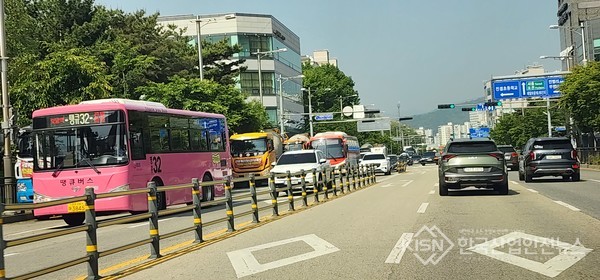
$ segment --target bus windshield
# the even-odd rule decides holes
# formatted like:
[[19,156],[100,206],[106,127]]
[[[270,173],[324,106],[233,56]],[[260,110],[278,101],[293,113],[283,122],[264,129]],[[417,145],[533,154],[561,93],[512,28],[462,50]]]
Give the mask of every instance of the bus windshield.
[[331,159],[342,158],[344,157],[344,151],[343,146],[340,139],[320,139],[312,141],[311,145],[314,149],[321,150],[325,154],[327,159]]
[[234,140],[231,140],[231,150],[232,154],[237,154],[246,153],[253,152],[251,153],[259,152],[263,152],[263,153],[267,151],[267,143],[266,138],[261,138],[259,139]]
[[128,162],[128,152],[126,138],[125,128],[124,124],[110,124],[108,125],[73,127],[69,127],[39,131],[36,135],[36,158],[35,165],[37,170],[51,170],[67,168],[84,167],[92,167],[106,165],[123,164]]

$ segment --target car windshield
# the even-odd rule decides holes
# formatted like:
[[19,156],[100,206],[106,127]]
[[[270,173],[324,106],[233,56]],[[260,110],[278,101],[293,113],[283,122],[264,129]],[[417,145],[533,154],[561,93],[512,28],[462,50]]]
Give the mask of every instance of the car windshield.
[[316,163],[316,158],[315,153],[284,153],[279,159],[277,162],[278,165],[301,164],[310,163]]
[[425,152],[423,155],[423,157],[433,157],[437,154],[434,152]]
[[387,158],[382,154],[368,154],[363,157],[363,160],[379,160]]
[[501,146],[497,148],[499,149],[499,150],[504,153],[509,153],[516,152],[514,148],[513,147],[505,146]]
[[266,138],[261,138],[259,139],[255,139],[235,140],[231,140],[231,150],[232,154],[238,154],[252,152],[267,152],[267,143]]
[[342,143],[340,139],[318,139],[311,142],[312,148],[322,151],[325,155],[327,159],[331,159],[342,158],[344,157],[344,151]]
[[421,156],[415,155],[414,156],[413,154],[412,159],[415,160],[421,159]]
[[498,150],[494,142],[487,141],[485,142],[459,142],[451,143],[448,149],[448,153],[483,153],[494,152]]
[[543,150],[562,149],[572,149],[572,146],[569,140],[551,140],[549,141],[536,141],[533,145],[533,150]]
[[124,124],[112,124],[110,125],[89,126],[79,127],[54,129],[38,131],[36,134],[36,148],[37,146],[35,166],[39,170],[50,170],[66,168],[83,167],[89,167],[90,161],[93,166],[98,166],[116,164],[123,164],[128,162],[128,151],[127,142]]

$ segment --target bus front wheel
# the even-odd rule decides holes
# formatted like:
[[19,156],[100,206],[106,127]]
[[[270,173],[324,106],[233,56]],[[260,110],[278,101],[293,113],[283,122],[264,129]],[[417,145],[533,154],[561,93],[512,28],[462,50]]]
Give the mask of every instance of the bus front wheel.
[[85,214],[83,213],[76,213],[72,214],[67,214],[63,215],[63,220],[70,226],[78,226],[83,224],[85,220]]

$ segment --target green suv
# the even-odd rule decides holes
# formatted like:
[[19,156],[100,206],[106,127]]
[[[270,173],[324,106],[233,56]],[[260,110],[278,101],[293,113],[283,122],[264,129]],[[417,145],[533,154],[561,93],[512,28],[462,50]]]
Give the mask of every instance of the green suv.
[[497,147],[494,141],[484,138],[478,138],[474,139],[458,139],[449,141],[444,150],[439,161],[439,196],[446,196],[448,193],[448,189],[460,189],[473,186],[479,188],[492,188],[500,193],[504,195],[508,194],[508,175],[505,163],[504,155]]

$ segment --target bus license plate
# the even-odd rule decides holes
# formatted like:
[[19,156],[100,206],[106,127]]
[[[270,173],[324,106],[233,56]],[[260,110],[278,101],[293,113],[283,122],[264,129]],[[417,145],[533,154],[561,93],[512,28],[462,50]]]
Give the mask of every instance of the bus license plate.
[[465,170],[463,171],[468,172],[483,172],[484,170],[484,168],[482,167],[472,167],[468,168],[469,167],[463,169]]
[[68,213],[72,213],[85,212],[86,203],[85,201],[81,201],[79,202],[69,203],[68,206]]

